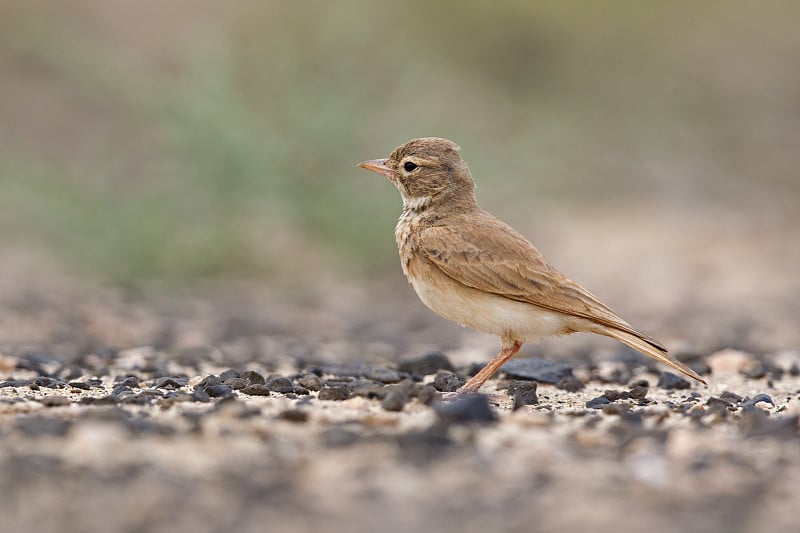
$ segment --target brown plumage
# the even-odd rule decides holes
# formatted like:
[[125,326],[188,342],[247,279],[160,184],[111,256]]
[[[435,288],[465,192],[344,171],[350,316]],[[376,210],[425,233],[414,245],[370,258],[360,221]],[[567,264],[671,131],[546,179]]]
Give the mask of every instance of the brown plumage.
[[479,207],[474,196],[474,182],[468,168],[458,153],[459,147],[451,141],[439,138],[423,138],[412,140],[394,150],[389,158],[362,162],[359,166],[385,175],[400,191],[403,201],[403,210],[396,229],[396,238],[404,272],[422,301],[441,316],[486,333],[492,333],[501,337],[503,350],[463,386],[460,392],[474,392],[527,342],[543,337],[578,332],[590,332],[612,337],[698,381],[706,383],[698,374],[669,355],[662,345],[636,330],[585,289],[562,274],[549,264],[533,245],[508,225]]

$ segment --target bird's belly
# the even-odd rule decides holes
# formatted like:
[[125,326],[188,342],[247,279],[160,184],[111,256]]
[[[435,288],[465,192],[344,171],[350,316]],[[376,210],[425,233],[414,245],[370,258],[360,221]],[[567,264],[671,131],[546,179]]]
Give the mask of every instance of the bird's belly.
[[563,314],[468,287],[456,282],[448,278],[432,283],[424,279],[412,279],[411,283],[423,303],[435,312],[445,318],[480,331],[524,342],[544,337],[563,334],[573,330],[569,325],[571,317]]

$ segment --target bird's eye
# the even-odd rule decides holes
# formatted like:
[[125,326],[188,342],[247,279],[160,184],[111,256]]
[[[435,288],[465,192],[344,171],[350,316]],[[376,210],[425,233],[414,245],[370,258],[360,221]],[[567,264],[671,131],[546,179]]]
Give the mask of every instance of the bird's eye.
[[411,172],[417,168],[418,168],[418,165],[410,161],[405,163],[403,167],[406,172]]

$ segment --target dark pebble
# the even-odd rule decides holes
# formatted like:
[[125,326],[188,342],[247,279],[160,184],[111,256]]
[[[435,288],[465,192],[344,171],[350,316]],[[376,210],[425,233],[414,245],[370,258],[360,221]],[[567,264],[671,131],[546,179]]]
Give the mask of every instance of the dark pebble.
[[512,381],[508,384],[507,393],[514,399],[514,408],[515,410],[523,406],[530,405],[537,405],[539,401],[537,393],[537,383],[534,381]]
[[611,403],[609,399],[603,396],[599,396],[586,402],[585,407],[593,409],[601,409],[605,405],[607,405]]
[[605,390],[602,396],[603,397],[610,401],[608,402],[613,402],[622,399],[630,399],[630,395],[627,391],[609,390]]
[[491,407],[487,396],[479,394],[467,394],[451,402],[438,403],[434,404],[434,410],[438,416],[439,422],[445,425],[456,424],[466,424],[477,423],[481,424],[497,422],[497,416]]
[[170,389],[178,389],[188,384],[188,378],[182,377],[167,376],[156,379],[154,386],[157,388]]
[[271,390],[269,385],[263,384],[251,384],[244,388],[242,392],[249,395],[260,396],[271,396]]
[[239,372],[233,369],[229,369],[221,373],[219,376],[220,381],[224,383],[226,381],[233,378],[240,378],[241,376]]
[[204,390],[199,388],[195,388],[190,397],[193,401],[205,403],[210,402],[210,397],[208,393]]
[[228,397],[233,395],[233,390],[230,386],[219,384],[221,385],[214,385],[208,386],[203,389],[208,395],[209,397],[224,398]]
[[86,390],[90,390],[92,388],[89,384],[82,382],[72,381],[68,383],[68,386],[74,389]]
[[248,384],[246,380],[241,378],[229,378],[223,381],[223,385],[229,386],[235,390],[240,390],[245,388]]
[[369,399],[378,399],[383,400],[390,389],[391,388],[381,384],[370,382],[368,383],[355,385],[350,387],[353,395]]
[[401,387],[392,387],[390,391],[384,397],[381,404],[383,408],[388,411],[393,411],[395,412],[402,411],[404,407],[409,400],[409,397],[406,391]]
[[444,370],[454,372],[455,368],[445,354],[438,352],[432,352],[421,356],[403,361],[398,366],[398,370],[402,372],[407,372],[419,376],[423,376],[435,373],[440,370]]
[[78,403],[82,405],[93,405],[97,406],[108,405],[117,405],[121,401],[119,397],[112,394],[98,398],[92,397],[85,397],[81,399]]
[[576,377],[572,376],[560,379],[556,384],[556,388],[570,392],[577,392],[585,387],[584,383]]
[[440,399],[441,394],[433,386],[429,385],[422,385],[416,392],[416,396],[419,401],[425,405],[430,405],[436,400]]
[[724,399],[717,397],[711,397],[706,401],[706,405],[710,407],[721,407],[725,409],[733,408],[733,403]]
[[441,371],[436,374],[434,381],[434,386],[436,390],[443,392],[455,392],[466,383],[466,379],[450,372]]
[[154,389],[145,389],[136,394],[131,395],[122,398],[122,403],[126,404],[141,405],[147,405],[162,399],[165,395],[160,390]]
[[720,394],[720,399],[731,404],[739,404],[743,402],[744,398],[737,394],[727,391],[725,391]]
[[272,392],[281,393],[283,394],[293,392],[294,386],[291,380],[285,377],[270,378],[266,384]]
[[116,379],[114,384],[115,388],[119,386],[127,387],[132,388],[139,388],[139,379],[135,376],[121,376]]
[[18,380],[12,379],[6,381],[0,382],[0,388],[11,387],[24,387],[29,386],[32,384],[30,380]]
[[792,363],[788,371],[790,375],[795,377],[799,375],[800,375],[800,365],[799,367],[797,363]]
[[297,409],[291,409],[283,411],[278,415],[280,419],[296,423],[304,423],[308,421],[309,417],[308,412],[303,410]]
[[375,367],[369,367],[363,371],[363,377],[387,384],[392,384],[400,382],[402,378],[400,374],[396,371],[382,366],[377,366]]
[[637,400],[643,400],[647,395],[650,388],[646,385],[634,385],[629,391],[630,398]]
[[318,398],[322,400],[342,401],[351,397],[351,389],[343,385],[339,385],[337,386],[328,386],[319,391]]
[[31,436],[64,436],[67,432],[70,426],[70,422],[65,420],[47,418],[35,416],[22,416],[17,418],[15,424],[17,428],[25,434]]
[[664,389],[687,389],[692,385],[686,379],[670,372],[665,371],[660,374],[657,386]]
[[221,385],[222,383],[218,376],[214,375],[207,376],[197,384],[195,388],[207,389],[208,387]]
[[34,380],[34,384],[39,387],[55,389],[66,388],[67,386],[66,382],[49,377],[39,377]]
[[561,380],[565,378],[573,377],[571,366],[564,363],[556,363],[540,358],[534,358],[514,359],[505,363],[501,368],[509,377],[532,380],[544,383],[556,384]]
[[305,396],[310,394],[310,391],[304,387],[303,387],[299,385],[294,385],[293,390],[292,392],[297,395],[301,396]]
[[261,374],[255,371],[248,370],[241,373],[240,378],[246,380],[247,385],[258,384],[262,384],[266,383],[265,377]]
[[312,373],[306,373],[301,376],[297,379],[297,383],[303,387],[311,391],[319,391],[321,387],[321,382],[320,377]]
[[774,407],[775,404],[770,396],[766,394],[759,394],[752,398],[748,400],[741,405],[746,408],[749,407],[755,407],[757,403],[763,402],[771,404]]

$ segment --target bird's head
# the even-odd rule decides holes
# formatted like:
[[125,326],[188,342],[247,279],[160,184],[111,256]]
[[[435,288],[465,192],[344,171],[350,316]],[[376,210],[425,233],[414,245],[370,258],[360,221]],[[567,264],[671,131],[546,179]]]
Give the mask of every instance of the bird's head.
[[396,148],[388,158],[371,160],[360,163],[359,167],[385,175],[400,192],[405,206],[420,209],[436,204],[447,205],[457,205],[465,202],[474,204],[474,182],[467,166],[459,154],[459,146],[447,139],[431,137],[414,139]]

